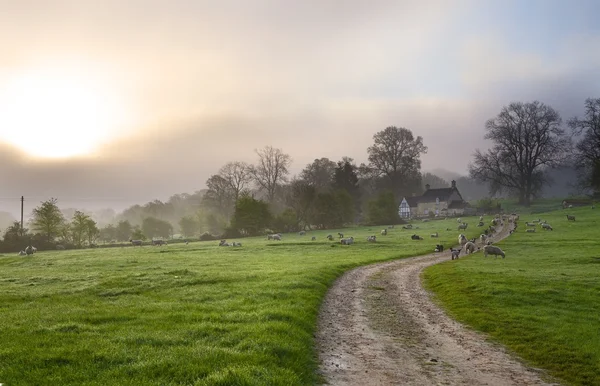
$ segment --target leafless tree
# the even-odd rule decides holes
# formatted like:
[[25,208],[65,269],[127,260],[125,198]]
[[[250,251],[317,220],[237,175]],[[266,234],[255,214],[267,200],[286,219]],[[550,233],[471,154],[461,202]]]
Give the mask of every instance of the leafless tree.
[[593,189],[596,193],[600,192],[600,98],[593,99],[589,97],[585,102],[585,119],[573,118],[569,120],[568,124],[575,135],[581,136],[576,145],[576,151],[574,155],[575,165],[579,173],[579,182],[581,187],[585,189]]
[[541,192],[543,186],[549,182],[546,175],[548,168],[559,166],[565,159],[571,146],[570,140],[561,126],[561,118],[556,110],[538,101],[530,103],[516,102],[504,107],[498,116],[486,122],[486,133],[484,138],[492,140],[495,145],[484,154],[478,148],[474,155],[474,161],[468,166],[471,177],[479,181],[489,184],[491,194],[504,192],[517,195],[521,205],[530,205],[531,199]]
[[240,195],[247,187],[252,180],[251,169],[250,165],[244,162],[235,161],[237,162],[230,162],[226,164],[220,169],[218,174],[226,180],[230,186],[234,200],[237,201]]
[[273,203],[278,185],[285,182],[289,173],[288,169],[292,161],[291,157],[280,149],[267,146],[266,147],[255,151],[259,157],[258,164],[250,168],[250,172],[255,182],[261,190],[266,192],[268,202]]

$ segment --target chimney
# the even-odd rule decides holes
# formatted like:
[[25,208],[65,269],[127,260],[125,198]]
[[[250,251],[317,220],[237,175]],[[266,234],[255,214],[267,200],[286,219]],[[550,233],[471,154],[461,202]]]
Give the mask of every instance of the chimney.
[[453,180],[451,182],[451,187],[454,189],[456,189],[456,182],[457,181]]
[[426,191],[430,189],[430,185],[428,184],[426,184],[425,187]]

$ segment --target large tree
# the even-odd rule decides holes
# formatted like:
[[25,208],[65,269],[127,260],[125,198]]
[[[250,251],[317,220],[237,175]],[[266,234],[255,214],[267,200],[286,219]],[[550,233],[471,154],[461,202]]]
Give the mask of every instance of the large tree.
[[564,159],[570,147],[570,142],[565,132],[561,127],[561,118],[556,110],[538,101],[530,103],[516,102],[504,107],[498,116],[486,122],[486,132],[484,138],[492,141],[494,146],[485,153],[477,149],[474,155],[474,160],[469,166],[470,175],[477,180],[488,184],[492,195],[504,192],[518,196],[520,204],[528,206],[533,198],[539,195],[544,185],[549,182],[546,175],[548,169],[559,165]]
[[43,234],[48,242],[52,242],[57,235],[60,234],[64,227],[65,221],[62,213],[57,205],[57,199],[52,198],[49,200],[42,202],[40,206],[33,209],[33,218],[31,224],[32,229]]
[[173,228],[171,224],[167,221],[152,217],[148,217],[143,220],[142,226],[142,230],[143,234],[150,238],[159,237],[163,238],[167,238],[173,233]]
[[235,201],[235,197],[230,185],[229,181],[220,175],[216,174],[211,176],[206,182],[208,190],[203,197],[203,204],[211,208],[217,213],[227,218],[229,218],[233,212]]
[[249,183],[252,181],[251,168],[249,164],[237,161],[235,162],[230,162],[224,165],[219,171],[219,175],[226,180],[230,188],[234,201],[235,202],[243,191],[247,188]]
[[317,194],[317,190],[316,187],[305,180],[301,179],[296,179],[291,182],[286,190],[286,204],[292,209],[294,214],[296,217],[296,224],[301,227],[305,228],[310,225],[311,216]]
[[360,168],[355,164],[353,159],[349,157],[343,157],[341,161],[338,161],[334,172],[333,182],[332,186],[335,191],[346,191],[352,199],[354,207],[353,211],[354,213],[359,212],[361,207],[360,198],[361,194],[360,190],[358,173]]
[[600,193],[600,98],[594,99],[590,98],[585,101],[585,116],[582,120],[576,117],[571,119],[568,123],[575,135],[580,136],[580,138],[576,145],[575,160],[575,165],[579,173],[579,181],[582,188],[593,189],[595,193]]
[[264,148],[256,151],[259,159],[257,165],[251,167],[250,171],[257,186],[266,193],[268,203],[273,203],[278,186],[286,181],[289,173],[289,168],[291,164],[291,157],[280,149],[267,146]]
[[260,234],[269,226],[272,217],[267,203],[253,198],[249,195],[242,195],[236,203],[235,210],[230,227],[245,236],[252,236]]
[[73,215],[70,226],[71,230],[71,238],[73,242],[79,249],[87,238],[90,216],[82,212],[77,210]]
[[318,159],[315,159],[312,163],[307,165],[300,173],[300,178],[312,186],[319,192],[323,192],[331,189],[334,174],[336,167],[336,163],[326,158],[322,158]]
[[409,194],[412,187],[408,186],[414,181],[420,179],[420,170],[421,166],[420,155],[428,152],[427,148],[423,143],[423,138],[420,136],[414,137],[412,131],[401,127],[391,126],[377,133],[373,136],[374,144],[367,149],[368,153],[369,167],[376,175],[384,177],[387,181],[388,187],[394,194],[397,200],[400,196]]

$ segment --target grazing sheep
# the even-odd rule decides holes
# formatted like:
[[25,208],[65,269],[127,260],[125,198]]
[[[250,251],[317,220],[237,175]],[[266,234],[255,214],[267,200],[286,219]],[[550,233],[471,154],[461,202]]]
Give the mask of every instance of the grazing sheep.
[[526,227],[536,227],[536,224],[535,223],[527,222],[526,225]]
[[273,234],[272,237],[273,240],[277,241],[281,241],[281,234]]
[[550,224],[546,223],[545,223],[541,225],[543,229],[548,230],[553,230],[552,226]]
[[483,227],[485,225],[484,222],[480,221],[477,226],[479,227]]
[[438,232],[434,232],[436,233],[429,235],[433,238],[435,238],[439,237],[439,236]]
[[334,240],[333,239],[333,237],[330,233],[328,236],[327,234],[327,239],[330,241]]
[[423,240],[423,238],[415,234],[414,233],[411,237],[412,240]]
[[340,240],[340,243],[343,245],[350,245],[354,243],[354,241],[353,237],[348,237],[350,238],[344,238]]
[[[142,246],[142,240],[134,240],[130,239],[130,241],[133,247],[134,246]],[[61,249],[59,248],[58,248],[59,246],[57,245],[57,249]],[[64,249],[64,248],[65,247],[61,248]]]
[[228,244],[227,242],[224,238],[223,240],[220,240],[219,245],[220,246],[230,246],[229,242]]
[[273,239],[273,235],[269,234],[268,236],[267,234],[267,240],[272,240]]
[[468,241],[465,235],[464,234],[460,234],[458,237],[458,241],[461,246],[461,247],[465,245]]
[[152,244],[153,246],[157,246],[168,245],[166,241],[162,240],[152,240]]
[[533,228],[526,229],[526,232],[529,233],[535,233],[536,231],[536,229],[534,228]]
[[402,229],[411,229],[413,228],[412,224],[408,224],[408,225],[402,227]]
[[344,234],[340,232],[338,232],[338,235],[340,239],[344,238]]
[[484,243],[485,243],[486,239],[487,241],[488,236],[485,234],[481,234],[480,237],[481,242]]
[[569,221],[575,221],[575,216],[571,215],[567,215],[568,222]]
[[463,223],[458,226],[458,230],[466,230],[468,226],[468,223]]
[[316,237],[314,236],[312,236],[311,239],[311,241],[316,241]]
[[455,249],[452,248],[450,249],[451,253],[451,259],[453,260],[458,259],[461,251],[461,249]]
[[18,254],[18,256],[25,256],[27,255],[25,251],[21,250]]
[[496,259],[497,256],[502,256],[502,258],[505,258],[505,253],[499,247],[491,245],[486,245],[483,247],[484,257],[486,257],[489,255],[494,255]]
[[299,236],[303,236],[307,233],[304,231],[300,231],[299,234]]
[[56,245],[56,249],[59,250],[65,250],[65,247],[62,245]]
[[376,236],[374,235],[370,236],[368,236],[367,239],[368,242],[376,242]]
[[470,241],[464,245],[465,253],[468,254],[472,253],[475,251],[476,247],[474,243]]
[[25,253],[28,255],[32,255],[34,252],[32,246],[28,246],[27,248],[26,246]]
[[381,232],[381,235],[387,235],[387,229],[383,229]]
[[443,252],[444,248],[444,246],[440,244],[437,244],[435,250],[434,248],[434,252]]
[[495,233],[496,232],[496,228],[494,226],[490,226],[489,228],[489,232],[491,233]]
[[461,217],[460,219],[459,217],[457,220],[458,223],[461,223],[462,221]]
[[234,242],[230,244],[231,246],[236,247],[240,247],[242,246],[241,242]]

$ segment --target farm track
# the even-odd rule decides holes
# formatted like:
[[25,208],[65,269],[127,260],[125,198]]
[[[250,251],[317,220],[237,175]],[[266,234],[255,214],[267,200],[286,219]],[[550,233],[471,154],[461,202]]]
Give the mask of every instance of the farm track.
[[[541,380],[542,372],[525,366],[506,352],[503,347],[488,342],[483,335],[468,329],[448,316],[431,300],[431,296],[421,285],[420,275],[424,268],[450,259],[450,252],[444,252],[361,267],[348,272],[338,279],[328,293],[320,310],[316,342],[320,363],[320,374],[328,385],[551,385]],[[493,237],[496,242],[510,234],[506,226]]]

